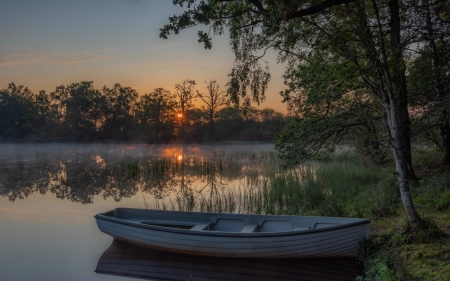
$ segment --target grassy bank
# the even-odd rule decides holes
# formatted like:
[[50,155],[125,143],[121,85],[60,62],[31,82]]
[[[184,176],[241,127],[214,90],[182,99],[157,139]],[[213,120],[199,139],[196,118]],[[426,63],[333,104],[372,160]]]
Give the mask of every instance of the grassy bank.
[[[176,198],[167,200],[161,198],[152,208],[214,212],[308,215],[353,217],[373,217],[371,237],[362,247],[359,257],[365,266],[365,274],[359,280],[450,280],[450,169],[440,165],[439,155],[430,153],[414,155],[414,167],[420,181],[411,183],[413,198],[419,213],[424,219],[422,223],[412,225],[407,222],[400,198],[393,165],[383,167],[363,164],[362,159],[350,152],[340,154],[320,162],[310,162],[295,168],[285,170],[280,168],[281,163],[275,153],[259,153],[235,152],[231,154],[220,153],[209,159],[189,159],[179,163],[162,159],[144,163],[135,162],[123,163],[120,168],[122,175],[150,180],[162,176],[169,177],[173,182],[180,183],[180,178],[209,184],[211,188],[208,192],[185,189],[178,192]],[[213,188],[219,181],[227,187],[222,189]]]
[[425,155],[415,153],[414,168],[421,181],[410,183],[416,208],[422,218],[422,222],[414,224],[408,222],[404,211],[400,202],[392,205],[398,207],[392,215],[384,217],[374,215],[370,240],[363,245],[361,255],[366,267],[366,275],[359,280],[433,280],[446,281],[450,280],[450,168],[440,165],[440,155],[429,153]]
[[415,169],[421,181],[410,183],[416,208],[424,221],[412,225],[407,220],[395,182],[394,167],[363,166],[358,157],[351,154],[337,156],[322,162],[313,169],[305,169],[298,173],[288,172],[276,175],[269,183],[268,195],[278,208],[274,213],[286,213],[310,215],[364,217],[373,217],[371,237],[362,247],[359,257],[365,265],[365,275],[358,280],[437,280],[446,281],[450,280],[450,169],[440,165],[439,155],[429,156],[415,155]]

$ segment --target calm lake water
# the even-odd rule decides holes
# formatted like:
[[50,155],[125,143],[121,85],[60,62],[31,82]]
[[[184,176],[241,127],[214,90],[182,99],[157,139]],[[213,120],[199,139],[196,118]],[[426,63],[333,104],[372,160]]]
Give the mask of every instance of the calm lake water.
[[[144,250],[119,243],[112,243],[112,238],[100,232],[95,224],[94,215],[118,207],[178,209],[207,211],[220,195],[228,192],[233,194],[258,187],[264,180],[265,174],[272,172],[279,164],[274,156],[273,144],[168,146],[158,145],[129,145],[1,144],[0,152],[0,280],[129,280],[133,277],[148,277],[153,280],[352,280],[358,275],[358,268],[353,259],[337,259],[301,261],[252,261],[238,262],[228,259],[194,258],[187,256]],[[245,212],[240,206],[223,206],[222,211]],[[108,266],[111,260],[115,266]]]

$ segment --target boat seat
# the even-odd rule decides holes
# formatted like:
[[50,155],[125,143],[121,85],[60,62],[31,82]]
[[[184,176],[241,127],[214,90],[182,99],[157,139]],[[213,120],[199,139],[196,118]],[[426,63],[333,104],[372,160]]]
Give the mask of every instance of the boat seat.
[[308,230],[311,228],[307,226],[296,226],[294,229],[294,231],[307,230]]
[[256,222],[258,221],[253,221],[251,220],[241,231],[241,233],[251,233],[255,231],[259,226],[260,225]]
[[200,223],[196,225],[192,228],[191,229],[191,230],[196,231],[206,230],[204,229],[210,226],[210,223]]

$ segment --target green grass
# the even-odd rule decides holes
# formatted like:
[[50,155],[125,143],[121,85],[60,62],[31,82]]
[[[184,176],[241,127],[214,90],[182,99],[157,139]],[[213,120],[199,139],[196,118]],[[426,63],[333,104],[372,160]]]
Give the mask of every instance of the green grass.
[[291,169],[281,169],[282,163],[274,152],[262,152],[258,153],[242,151],[229,154],[221,152],[208,159],[187,158],[182,162],[159,159],[142,162],[129,160],[122,163],[119,169],[121,176],[149,182],[172,181],[179,185],[182,176],[185,180],[197,181],[207,184],[224,181],[223,188],[209,188],[208,192],[187,188],[176,190],[176,196],[168,199],[161,196],[153,205],[146,202],[146,207],[175,210],[259,214],[277,214],[355,217],[373,217],[371,238],[363,244],[359,255],[365,266],[365,274],[358,280],[450,280],[450,214],[450,170],[439,164],[439,154],[433,153],[427,154],[423,152],[414,154],[414,167],[420,181],[411,183],[411,190],[417,210],[424,219],[420,223],[414,224],[407,223],[402,206],[392,163],[384,167],[366,164],[357,154],[350,152],[332,155],[325,161],[312,161]]
[[440,165],[440,155],[434,152],[427,154],[422,152],[414,154],[414,167],[420,181],[411,183],[411,189],[416,208],[422,218],[421,222],[411,223],[407,221],[401,204],[397,204],[397,214],[387,217],[375,217],[372,224],[371,238],[362,245],[360,254],[365,266],[365,275],[360,277],[360,280],[435,280],[446,281],[450,280],[450,215],[449,211],[450,203],[449,186],[450,180],[448,168]]
[[[240,151],[229,154],[221,152],[210,159],[198,159],[191,157],[184,157],[183,161],[171,161],[167,159],[155,159],[144,162],[133,160],[124,161],[120,166],[120,175],[142,181],[168,180],[179,181],[180,176],[195,181],[213,182],[218,178],[226,182],[227,187],[222,191],[211,194],[189,194],[189,198],[174,200],[164,203],[172,209],[187,209],[200,211],[221,212],[279,214],[334,216],[357,217],[377,217],[394,215],[398,208],[399,197],[395,182],[395,177],[390,168],[383,168],[375,166],[367,167],[361,164],[358,157],[348,151],[344,154],[334,155],[324,162],[309,162],[291,169],[281,169],[282,163],[275,152],[253,152]],[[446,202],[442,202],[442,207],[446,207]],[[179,193],[180,198],[185,195]]]

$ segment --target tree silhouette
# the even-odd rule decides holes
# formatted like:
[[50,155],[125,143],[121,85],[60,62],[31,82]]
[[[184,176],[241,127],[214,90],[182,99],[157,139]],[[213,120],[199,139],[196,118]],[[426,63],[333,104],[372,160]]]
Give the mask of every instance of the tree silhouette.
[[178,105],[179,111],[178,116],[180,120],[180,129],[179,138],[183,141],[185,137],[184,135],[186,118],[186,110],[193,108],[193,100],[195,96],[194,93],[194,87],[197,83],[193,80],[186,79],[179,84],[175,84],[176,95],[178,98]]
[[230,101],[225,92],[221,89],[216,80],[211,80],[208,82],[206,82],[207,94],[201,93],[197,90],[197,95],[206,105],[206,109],[208,113],[209,140],[213,140],[214,132],[214,123],[218,109],[224,105],[228,105]]

